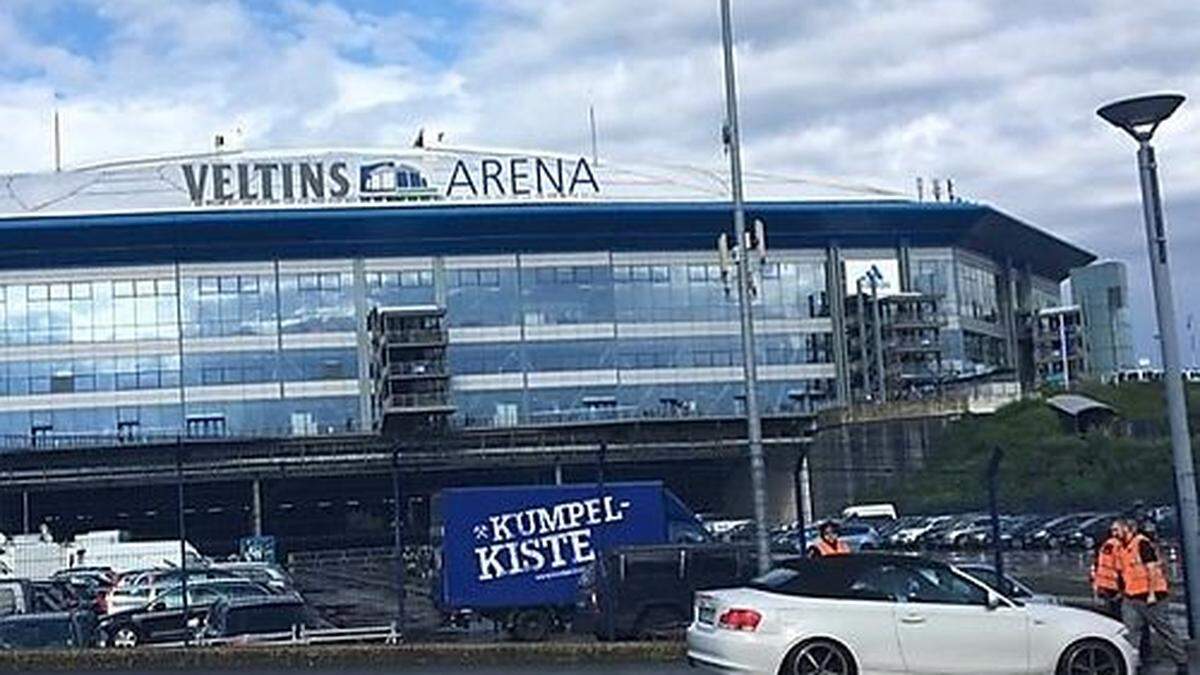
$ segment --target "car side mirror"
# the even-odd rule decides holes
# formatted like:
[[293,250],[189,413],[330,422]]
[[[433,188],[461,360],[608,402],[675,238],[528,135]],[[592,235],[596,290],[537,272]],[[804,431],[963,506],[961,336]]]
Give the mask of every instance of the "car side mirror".
[[1005,606],[1005,602],[1000,595],[993,591],[988,591],[987,595],[986,606],[989,611],[993,611],[1001,608]]
[[156,602],[151,605],[150,611],[159,612],[166,610],[166,604],[163,602]]

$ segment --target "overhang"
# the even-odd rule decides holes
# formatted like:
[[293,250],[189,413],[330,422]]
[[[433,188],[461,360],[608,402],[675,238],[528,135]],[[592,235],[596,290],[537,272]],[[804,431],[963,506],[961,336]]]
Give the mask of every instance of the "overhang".
[[[0,220],[0,269],[278,259],[311,259],[364,256],[411,256],[596,251],[712,250],[717,234],[728,229],[732,221],[730,206],[721,202],[573,203],[528,204],[266,209],[225,209],[122,214],[19,217]],[[1096,256],[989,206],[964,203],[928,203],[897,201],[764,202],[748,204],[748,216],[764,220],[771,249],[823,248],[835,245],[845,248],[960,247],[1058,282],[1066,278],[1070,269],[1091,263]]]

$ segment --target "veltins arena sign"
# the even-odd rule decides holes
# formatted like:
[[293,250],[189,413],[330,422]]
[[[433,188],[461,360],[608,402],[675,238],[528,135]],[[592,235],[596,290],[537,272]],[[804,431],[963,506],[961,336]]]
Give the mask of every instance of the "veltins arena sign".
[[516,156],[443,156],[434,161],[412,161],[397,159],[379,159],[332,158],[299,160],[209,161],[179,164],[183,184],[193,205],[254,205],[314,203],[433,201],[445,199],[507,199],[599,196],[601,189],[587,158]]

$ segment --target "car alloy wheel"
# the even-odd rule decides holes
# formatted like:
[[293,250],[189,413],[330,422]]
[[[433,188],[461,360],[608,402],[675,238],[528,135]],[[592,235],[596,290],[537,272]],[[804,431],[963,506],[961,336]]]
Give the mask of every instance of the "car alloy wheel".
[[792,675],[852,675],[854,671],[844,650],[832,643],[822,640],[818,640],[803,645],[795,652],[792,662]]
[[1098,641],[1087,641],[1072,646],[1065,655],[1058,675],[1122,675],[1124,671],[1123,661],[1114,646]]
[[122,627],[115,632],[111,641],[112,646],[119,649],[129,649],[138,646],[140,638],[136,630],[130,627]]

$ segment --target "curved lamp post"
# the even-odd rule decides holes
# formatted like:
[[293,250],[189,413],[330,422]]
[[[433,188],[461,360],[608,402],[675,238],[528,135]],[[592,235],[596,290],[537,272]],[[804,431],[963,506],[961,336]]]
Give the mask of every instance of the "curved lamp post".
[[1184,96],[1176,94],[1159,94],[1128,99],[1106,105],[1096,112],[1100,117],[1129,134],[1138,144],[1138,159],[1145,224],[1163,364],[1180,526],[1183,549],[1189,624],[1189,631],[1193,636],[1200,623],[1200,511],[1197,504],[1196,476],[1189,432],[1171,281],[1168,264],[1168,251],[1155,154],[1151,141],[1159,125],[1174,113],[1184,101]]

